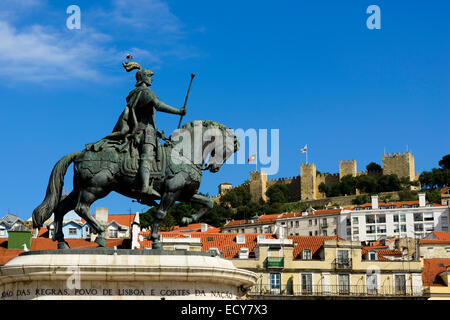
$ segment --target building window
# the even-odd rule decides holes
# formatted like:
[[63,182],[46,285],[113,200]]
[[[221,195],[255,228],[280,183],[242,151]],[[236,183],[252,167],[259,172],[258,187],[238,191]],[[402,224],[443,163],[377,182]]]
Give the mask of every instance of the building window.
[[314,235],[317,236],[318,235],[318,231],[316,230],[315,229]]
[[368,206],[363,209],[365,210],[372,210],[372,207],[370,206]]
[[379,223],[386,223],[386,219],[384,214],[382,215],[377,215],[376,218],[376,222]]
[[375,226],[367,226],[366,229],[366,233],[369,234],[374,234],[375,232]]
[[402,225],[400,225],[400,231],[402,232],[406,232],[407,230],[406,225],[404,224]]
[[403,214],[401,214],[400,217],[400,222],[406,222],[406,216]]
[[424,221],[434,221],[433,213],[431,212],[427,212],[423,214]]
[[313,234],[313,232],[311,231],[309,231],[309,236],[312,236]]
[[69,227],[69,235],[77,235],[77,229],[74,227]]
[[270,276],[270,287],[271,291],[279,291],[281,287],[281,277],[280,273],[271,273]]
[[317,225],[317,219],[314,219],[314,224]]
[[299,227],[299,221],[295,221],[295,227]]
[[305,260],[311,260],[312,258],[311,250],[309,249],[304,249],[302,253],[302,259]]
[[308,273],[309,274],[301,274],[301,288],[302,294],[311,294],[312,292],[312,274]]
[[348,295],[350,292],[350,282],[349,275],[347,274],[339,274],[338,277],[338,290],[339,294]]
[[109,232],[109,237],[112,238],[118,238],[118,230],[112,229],[110,229]]
[[377,228],[377,233],[386,233],[386,225],[378,225]]
[[309,225],[312,226],[312,220],[310,218],[309,223]]
[[367,215],[366,218],[366,223],[375,223],[375,216],[373,215]]
[[406,279],[405,275],[395,275],[395,294],[398,295],[405,295],[406,293]]
[[327,236],[327,230],[323,230],[323,236]]
[[354,235],[358,235],[359,233],[359,228],[357,227],[353,227],[353,233]]
[[254,228],[254,233],[257,233],[257,228]]
[[377,259],[377,253],[373,251],[370,251],[368,257],[369,255],[369,260],[374,261]]
[[420,224],[415,224],[414,227],[414,231],[417,232],[421,232],[425,229],[423,229],[423,224],[419,223]]
[[323,226],[327,226],[327,218],[323,218],[322,220],[322,224]]
[[414,221],[417,222],[422,222],[423,220],[423,214],[421,213],[414,213]]
[[359,218],[357,217],[353,217],[353,219],[352,220],[354,225],[355,225],[359,224]]
[[351,225],[351,221],[350,218],[347,218],[346,221],[346,225],[349,226]]
[[355,211],[359,211],[362,210],[362,207],[355,207],[355,209],[354,207]]
[[399,222],[399,216],[397,215],[393,215],[393,221],[395,222]]
[[370,294],[377,294],[378,285],[377,282],[377,274],[367,274],[366,277],[367,293]]

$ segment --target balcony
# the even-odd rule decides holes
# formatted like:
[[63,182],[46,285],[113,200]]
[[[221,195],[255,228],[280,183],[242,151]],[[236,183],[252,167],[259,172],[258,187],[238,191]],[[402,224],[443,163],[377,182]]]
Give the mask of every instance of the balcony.
[[266,267],[269,268],[284,268],[284,258],[282,257],[267,257],[266,262]]
[[322,228],[328,228],[328,223],[323,223],[319,226]]
[[333,266],[334,264],[335,269],[345,270],[346,269],[351,269],[352,267],[352,259],[350,258],[338,258],[333,261]]
[[313,285],[309,284],[303,285],[283,285],[273,288],[269,285],[257,284],[250,289],[250,297],[279,296],[286,296],[303,298],[312,297],[329,297],[333,299],[338,298],[344,299],[365,298],[383,298],[388,297],[401,299],[414,297],[423,299],[428,296],[427,292],[423,291],[422,287],[407,287],[400,290],[390,286],[383,286],[375,289],[373,286],[359,285]]

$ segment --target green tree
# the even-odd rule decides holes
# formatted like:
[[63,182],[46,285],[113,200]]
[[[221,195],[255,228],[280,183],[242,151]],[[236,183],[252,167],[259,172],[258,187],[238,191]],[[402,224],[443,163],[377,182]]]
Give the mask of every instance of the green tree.
[[250,202],[251,198],[250,192],[243,186],[239,186],[232,189],[224,195],[220,197],[220,204],[224,206],[230,205],[233,208],[237,208],[237,207],[245,205]]
[[440,160],[438,164],[439,164],[439,166],[443,169],[450,169],[450,154],[446,154],[448,155],[443,156],[441,160]]
[[399,201],[413,201],[418,200],[418,193],[415,191],[413,191],[406,189],[402,190],[397,192],[397,193],[399,197]]
[[426,193],[426,198],[429,202],[433,203],[437,203],[440,204],[441,202],[441,191],[439,190],[427,190]]
[[289,192],[288,187],[284,184],[274,184],[268,188],[266,192],[266,196],[269,198],[269,202],[270,204],[279,203],[284,203],[288,202],[289,198]]
[[381,174],[382,172],[382,167],[378,164],[374,162],[370,162],[366,167],[367,173]]
[[359,205],[366,204],[364,203],[369,203],[371,202],[371,198],[367,195],[359,195],[354,199],[352,200],[352,204]]

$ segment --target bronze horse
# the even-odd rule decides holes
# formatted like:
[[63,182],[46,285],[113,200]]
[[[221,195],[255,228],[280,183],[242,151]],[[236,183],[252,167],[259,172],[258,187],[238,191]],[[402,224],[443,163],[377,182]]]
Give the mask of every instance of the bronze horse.
[[[150,238],[153,242],[153,249],[161,248],[158,232],[159,226],[165,217],[169,208],[177,201],[198,203],[204,206],[189,219],[183,221],[188,222],[196,221],[213,206],[213,200],[197,193],[200,186],[202,170],[217,172],[226,160],[239,149],[239,143],[232,130],[217,122],[205,120],[191,122],[178,129],[159,149],[160,164],[153,167],[161,169],[158,176],[158,169],[152,177],[153,188],[161,195],[160,199],[140,193],[137,189],[137,162],[139,156],[136,151],[135,143],[132,136],[119,143],[104,140],[100,140],[100,148],[92,148],[93,143],[84,150],[66,155],[56,163],[52,171],[44,200],[33,212],[33,228],[39,228],[54,212],[55,229],[53,240],[58,242],[58,249],[65,249],[69,248],[62,231],[63,218],[66,213],[73,210],[90,225],[94,233],[98,235],[95,241],[101,246],[105,246],[105,230],[91,214],[89,208],[96,200],[106,197],[111,191],[115,191],[127,197],[133,198],[144,204],[158,206],[155,219],[151,226],[151,233]],[[72,162],[74,163],[74,171],[73,190],[66,198],[61,196],[65,173]],[[158,205],[154,200],[160,200]]]

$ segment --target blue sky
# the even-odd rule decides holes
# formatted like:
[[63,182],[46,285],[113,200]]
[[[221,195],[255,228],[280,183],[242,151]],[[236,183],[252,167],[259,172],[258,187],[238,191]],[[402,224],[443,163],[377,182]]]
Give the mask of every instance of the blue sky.
[[[231,128],[279,129],[279,172],[272,177],[297,176],[300,171],[299,164],[306,159],[298,150],[308,143],[308,158],[322,172],[338,173],[338,161],[356,159],[359,171],[372,161],[381,164],[382,152],[413,151],[417,171],[430,170],[450,149],[448,122],[450,91],[450,29],[448,25],[449,2],[399,1],[205,1],[121,0],[92,2],[88,1],[3,0],[0,12],[0,114],[1,126],[0,217],[10,211],[26,219],[43,199],[51,170],[56,162],[65,154],[81,150],[86,143],[97,141],[111,131],[125,105],[125,98],[134,85],[134,75],[123,71],[121,64],[126,53],[131,52],[137,62],[155,71],[153,90],[165,102],[176,107],[182,107],[191,72],[196,74],[191,90],[184,122],[200,119],[209,119],[221,122]],[[244,182],[255,165],[224,165],[219,174],[205,173],[200,191],[215,195],[219,183],[226,181],[236,185]],[[105,206],[113,213],[124,213],[144,210],[143,206],[117,194],[107,196],[90,207]],[[67,8],[72,3],[81,8],[81,30],[70,30],[66,28]],[[366,8],[374,3],[381,8],[381,30],[368,30]],[[169,134],[178,126],[179,116],[159,113],[157,117],[158,128]],[[66,175],[65,188],[72,189],[72,167]]]

